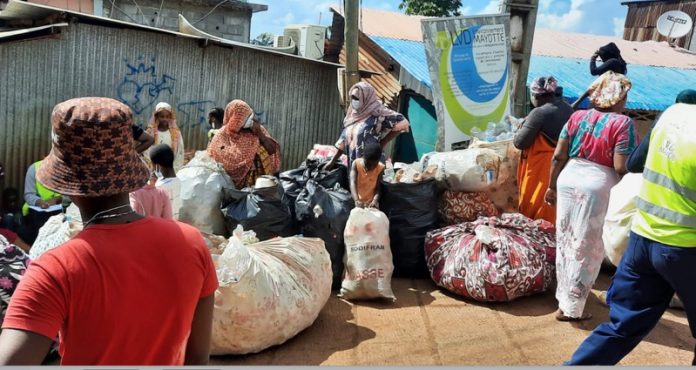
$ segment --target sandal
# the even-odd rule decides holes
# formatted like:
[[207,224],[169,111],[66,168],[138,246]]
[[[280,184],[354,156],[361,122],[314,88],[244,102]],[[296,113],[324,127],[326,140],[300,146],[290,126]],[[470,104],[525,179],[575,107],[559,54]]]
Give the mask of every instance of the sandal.
[[580,317],[576,318],[567,316],[559,309],[556,313],[556,317],[555,315],[556,320],[563,322],[574,322],[585,321],[591,319],[592,319],[593,315],[589,313],[585,313]]

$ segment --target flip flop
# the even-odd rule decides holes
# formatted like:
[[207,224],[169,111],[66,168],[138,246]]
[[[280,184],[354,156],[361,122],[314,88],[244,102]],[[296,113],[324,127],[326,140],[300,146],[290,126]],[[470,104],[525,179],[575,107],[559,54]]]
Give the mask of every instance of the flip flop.
[[567,316],[562,313],[562,311],[558,310],[555,317],[557,321],[566,322],[576,322],[585,321],[591,319],[592,319],[593,315],[589,313],[584,313],[581,317],[577,318]]

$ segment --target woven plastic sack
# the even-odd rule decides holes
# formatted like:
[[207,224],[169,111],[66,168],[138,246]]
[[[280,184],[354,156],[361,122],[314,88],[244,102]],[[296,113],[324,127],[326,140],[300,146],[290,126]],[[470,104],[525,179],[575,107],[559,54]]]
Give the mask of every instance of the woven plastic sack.
[[466,222],[473,222],[481,216],[488,217],[498,216],[499,212],[486,192],[454,192],[449,190],[444,192],[440,199],[438,208],[443,225],[448,226]]
[[520,214],[504,214],[500,217],[481,217],[477,221],[449,227],[434,231],[428,235],[425,248],[427,263],[433,280],[440,286],[456,294],[482,302],[506,302],[528,295],[543,292],[549,289],[555,280],[555,231],[553,225],[543,220],[533,221]]
[[422,168],[427,168],[431,166],[437,166],[437,171],[436,178],[440,187],[448,190],[466,192],[474,192],[486,190],[498,182],[501,158],[496,152],[490,149],[476,148],[478,149],[468,149],[450,152],[426,154],[422,161]]
[[396,300],[391,288],[391,279],[394,268],[390,246],[389,231],[389,221],[386,215],[377,209],[370,209],[356,208],[351,211],[345,230],[344,239],[346,244],[345,272],[339,296],[347,300],[357,300],[381,298]]
[[469,148],[484,148],[494,150],[501,158],[500,170],[497,182],[486,190],[491,200],[498,209],[499,213],[518,212],[519,202],[519,191],[517,175],[517,171],[520,160],[521,151],[514,147],[512,140],[507,140],[492,142],[486,142],[475,139]]
[[313,324],[330,296],[332,277],[330,259],[321,240],[301,237],[277,238],[263,242],[244,245],[241,227],[234,232],[221,256],[213,255],[220,285],[215,294],[211,351],[213,355],[256,353],[272,346],[282,344]]
[[83,228],[80,211],[73,203],[67,209],[65,214],[61,214],[53,216],[40,228],[37,238],[29,252],[30,259],[36,259],[41,255],[50,250],[55,248],[68,241],[80,232]]
[[190,162],[176,174],[181,182],[181,207],[179,215],[179,220],[193,226],[206,233],[224,235],[226,231],[221,206],[226,190],[234,190],[234,185],[222,166],[210,157],[206,151],[198,151]]
[[611,189],[608,208],[603,228],[603,239],[606,257],[614,266],[618,266],[621,259],[628,246],[628,242],[632,225],[632,221],[633,217],[637,212],[635,201],[639,194],[643,179],[641,174],[626,174],[620,182]]

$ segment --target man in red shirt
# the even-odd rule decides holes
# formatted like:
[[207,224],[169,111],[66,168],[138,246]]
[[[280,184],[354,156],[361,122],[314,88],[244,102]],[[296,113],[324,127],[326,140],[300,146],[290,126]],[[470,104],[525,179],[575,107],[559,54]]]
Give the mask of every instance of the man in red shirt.
[[66,195],[79,207],[85,229],[68,242],[44,254],[31,264],[12,297],[0,336],[0,365],[40,364],[56,335],[60,335],[60,352],[63,365],[200,365],[208,363],[212,326],[212,316],[217,279],[212,259],[198,230],[175,221],[140,216],[130,207],[128,194],[148,183],[149,171],[135,151],[131,132],[132,112],[126,105],[109,98],[78,98],[56,105],[51,118],[53,149],[38,171],[37,179],[48,188]]

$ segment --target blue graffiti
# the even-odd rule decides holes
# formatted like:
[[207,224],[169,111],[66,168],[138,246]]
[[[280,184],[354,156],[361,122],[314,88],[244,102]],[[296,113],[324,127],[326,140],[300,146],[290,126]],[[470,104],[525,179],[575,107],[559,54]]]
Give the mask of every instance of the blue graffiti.
[[162,93],[167,92],[171,95],[174,91],[176,79],[172,76],[165,74],[157,75],[155,64],[155,59],[151,59],[151,65],[142,61],[143,57],[139,57],[139,62],[131,64],[125,59],[126,66],[128,71],[120,83],[117,88],[117,95],[120,100],[131,108],[135,114],[139,115],[159,101]]
[[215,107],[215,102],[208,100],[204,100],[200,101],[192,101],[179,103],[176,108],[178,116],[179,127],[189,125],[193,128],[201,125],[206,126],[208,122],[208,114],[209,110]]

